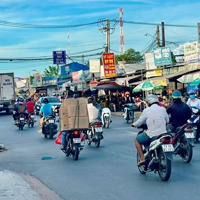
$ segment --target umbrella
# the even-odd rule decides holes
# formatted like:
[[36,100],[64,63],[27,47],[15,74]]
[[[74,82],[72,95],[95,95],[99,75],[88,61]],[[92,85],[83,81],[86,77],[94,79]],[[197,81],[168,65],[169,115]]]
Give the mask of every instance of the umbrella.
[[147,91],[152,90],[156,87],[160,85],[157,84],[157,85],[152,84],[150,81],[146,81],[142,83],[141,83],[134,88],[133,91],[134,92],[138,92],[142,90],[143,91]]
[[198,86],[200,83],[200,78],[198,78],[196,79],[189,84],[191,86]]
[[117,89],[121,89],[121,86],[120,85],[106,84],[101,84],[103,85],[99,85],[94,88],[98,90],[99,89],[105,89],[112,90]]

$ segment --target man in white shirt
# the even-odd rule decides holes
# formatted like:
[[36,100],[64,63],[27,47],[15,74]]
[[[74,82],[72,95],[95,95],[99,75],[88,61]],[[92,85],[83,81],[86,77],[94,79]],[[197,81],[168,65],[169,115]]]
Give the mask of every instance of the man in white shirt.
[[146,100],[149,106],[148,108],[144,109],[144,110],[138,120],[131,125],[134,127],[140,127],[141,125],[146,123],[147,127],[147,128],[146,132],[144,132],[138,135],[137,136],[135,140],[135,145],[137,149],[141,159],[139,163],[138,162],[138,166],[144,163],[145,162],[145,158],[142,149],[142,144],[148,143],[151,138],[155,136],[158,136],[164,133],[167,133],[166,126],[168,122],[169,124],[169,118],[165,108],[161,107],[159,104],[158,98],[154,95],[149,95]]

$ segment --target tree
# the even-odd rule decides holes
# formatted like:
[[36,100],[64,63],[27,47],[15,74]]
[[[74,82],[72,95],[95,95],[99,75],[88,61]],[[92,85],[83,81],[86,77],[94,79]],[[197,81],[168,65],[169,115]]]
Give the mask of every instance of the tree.
[[126,61],[127,64],[138,63],[142,62],[143,60],[143,56],[140,55],[140,52],[133,50],[135,49],[129,48],[131,49],[128,49],[125,53],[121,55],[117,55],[115,56],[115,60],[116,62],[121,61]]
[[60,73],[59,66],[49,66],[47,70],[46,68],[44,71],[44,75],[47,76],[51,76],[56,75],[54,76],[59,76],[59,71]]

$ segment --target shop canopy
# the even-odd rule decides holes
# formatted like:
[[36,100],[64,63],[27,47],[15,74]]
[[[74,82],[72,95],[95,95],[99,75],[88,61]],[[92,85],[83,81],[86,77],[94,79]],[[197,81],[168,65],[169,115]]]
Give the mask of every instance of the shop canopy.
[[189,85],[193,87],[194,86],[198,86],[200,83],[200,78],[198,78],[196,79],[189,84]]
[[146,82],[141,83],[134,88],[133,91],[134,92],[138,92],[142,90],[143,91],[149,91],[155,89],[155,87],[156,87],[160,86],[158,84],[154,84],[149,81],[144,81]]

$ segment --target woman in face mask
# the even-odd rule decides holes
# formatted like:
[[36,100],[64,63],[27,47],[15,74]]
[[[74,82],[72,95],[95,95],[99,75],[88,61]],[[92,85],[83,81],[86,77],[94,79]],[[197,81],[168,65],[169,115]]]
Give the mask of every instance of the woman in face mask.
[[195,97],[195,91],[191,90],[193,91],[189,91],[188,93],[189,95],[189,100],[187,101],[187,105],[191,107],[195,107],[199,109],[200,109],[200,100]]

